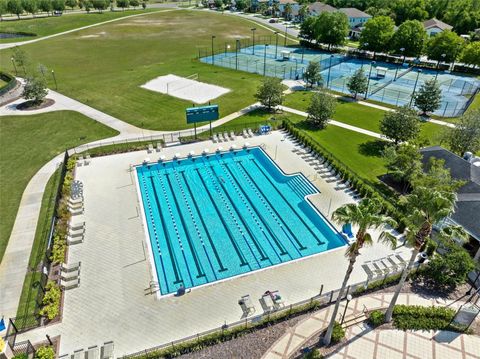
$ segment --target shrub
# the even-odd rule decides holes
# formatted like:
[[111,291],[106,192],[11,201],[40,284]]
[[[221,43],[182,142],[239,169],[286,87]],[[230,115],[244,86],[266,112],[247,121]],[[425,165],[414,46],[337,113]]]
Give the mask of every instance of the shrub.
[[394,326],[399,329],[406,330],[442,330],[449,329],[456,330],[450,324],[455,315],[455,310],[451,308],[441,307],[428,307],[418,306],[396,305],[393,312],[393,316]]
[[[42,309],[40,311],[40,315],[44,316],[51,320],[55,318],[59,314],[61,293],[59,286],[53,281],[49,281],[46,286],[46,291],[42,301],[43,305]],[[44,358],[49,358],[48,356]]]
[[302,358],[303,359],[322,359],[324,358],[323,355],[322,356],[317,348],[314,348],[313,350],[305,354]]
[[382,311],[378,310],[375,310],[371,312],[369,316],[368,321],[371,326],[376,327],[385,323],[385,315]]
[[430,257],[435,253],[437,246],[436,242],[434,240],[430,239],[429,239],[427,243],[426,249],[426,253],[428,257]]
[[52,252],[50,258],[53,264],[62,263],[64,262],[66,249],[67,248],[67,244],[66,240],[57,234],[58,235],[54,235]]
[[345,331],[342,327],[340,323],[336,322],[335,323],[333,329],[331,340],[331,343],[334,344],[339,342],[343,339],[345,338]]
[[36,350],[35,358],[40,359],[55,359],[55,352],[52,346],[43,346]]
[[12,358],[15,359],[28,359],[28,355],[25,353],[21,353],[16,355]]

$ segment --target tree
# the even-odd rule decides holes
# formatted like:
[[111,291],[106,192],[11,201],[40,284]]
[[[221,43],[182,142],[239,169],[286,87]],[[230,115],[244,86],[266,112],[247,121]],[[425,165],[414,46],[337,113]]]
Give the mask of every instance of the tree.
[[329,51],[331,46],[339,46],[344,44],[349,31],[348,18],[344,13],[338,12],[322,12],[316,19],[314,23],[314,35],[317,42],[320,43],[327,44]]
[[354,97],[356,100],[357,98],[358,93],[365,93],[367,89],[368,81],[368,80],[362,68],[360,68],[350,77],[347,83],[347,87],[350,92]]
[[65,0],[53,0],[52,2],[52,6],[53,10],[61,12],[65,10]]
[[129,0],[129,4],[133,7],[134,7],[134,10],[138,5],[139,7],[139,0]]
[[391,112],[386,112],[380,124],[380,131],[389,139],[393,141],[397,146],[400,142],[411,141],[417,138],[420,130],[420,124],[417,116],[414,110],[413,110],[405,106]]
[[392,3],[392,9],[394,13],[395,20],[397,24],[401,24],[408,20],[417,20],[422,21],[428,18],[428,13],[426,10],[426,5],[425,0],[398,0]]
[[309,9],[308,5],[304,4],[299,8],[298,15],[301,22],[303,22],[307,17],[309,13]]
[[408,56],[418,57],[422,54],[426,44],[427,40],[427,35],[422,23],[416,20],[408,20],[400,25],[398,29],[394,34],[392,38],[392,47],[391,47],[394,52],[398,52],[400,48],[404,48],[403,55]]
[[427,80],[419,89],[414,96],[414,105],[422,111],[422,115],[426,115],[427,112],[433,112],[439,108],[441,104],[441,100],[442,92],[439,85],[437,81],[433,78],[434,79]]
[[422,156],[415,145],[405,143],[398,146],[399,147],[389,146],[385,149],[383,155],[386,161],[386,167],[390,176],[397,182],[404,185],[403,186],[402,192],[405,193],[411,183],[422,171],[422,165],[421,158]]
[[84,6],[86,12],[87,10],[87,13],[89,13],[92,7],[92,3],[91,0],[84,0],[83,6]]
[[22,67],[26,76],[26,72],[27,74],[26,68],[28,64],[28,57],[25,51],[19,47],[17,46],[16,46],[13,51],[12,57],[14,62],[17,67]]
[[459,120],[455,127],[447,133],[446,137],[449,147],[456,153],[462,156],[468,151],[474,153],[478,152],[480,149],[480,108],[475,110],[466,112]]
[[42,11],[47,13],[48,16],[52,10],[52,1],[50,0],[40,0],[39,3],[39,9]]
[[461,54],[460,61],[464,63],[469,65],[473,65],[475,67],[480,66],[480,41],[475,41],[477,42],[472,42],[467,45],[463,50]]
[[371,229],[383,229],[378,239],[380,241],[389,244],[392,248],[396,248],[396,238],[387,232],[383,231],[384,226],[389,225],[395,228],[396,222],[391,218],[381,214],[382,209],[381,204],[376,200],[367,198],[356,204],[352,203],[344,205],[336,210],[332,215],[332,218],[335,222],[343,224],[351,224],[359,227],[357,232],[355,241],[348,247],[345,254],[349,261],[349,263],[331,318],[330,322],[323,340],[325,345],[330,345],[331,337],[337,316],[340,303],[344,295],[347,284],[354,267],[357,258],[360,254],[360,250],[365,247],[373,245],[373,237],[368,231]]
[[315,41],[315,29],[316,17],[311,16],[311,17],[306,18],[300,25],[300,30],[299,37],[309,42],[310,44],[314,39]]
[[122,8],[122,10],[125,10],[125,8],[128,8],[129,4],[129,0],[117,0],[116,3],[118,7]]
[[479,6],[478,1],[472,0],[457,0],[455,1],[450,1],[448,5],[447,9],[443,15],[443,20],[453,26],[454,31],[460,34],[468,33],[469,31],[473,31],[479,26],[480,22]]
[[256,94],[255,93],[255,98],[260,101],[263,106],[267,107],[268,110],[272,110],[272,108],[282,104],[283,100],[283,86],[280,79],[276,78],[267,77],[263,81],[259,87]]
[[311,101],[307,109],[308,116],[307,121],[313,125],[314,127],[322,129],[326,127],[328,121],[335,112],[336,102],[335,98],[326,92],[320,91],[313,94]]
[[316,84],[318,84],[323,80],[322,78],[320,64],[316,61],[310,61],[303,75],[304,79],[310,87],[312,87]]
[[35,16],[35,15],[38,11],[38,5],[37,0],[21,0],[21,3],[23,8],[27,13],[31,13],[34,18]]
[[[451,62],[455,61],[458,56],[464,45],[464,40],[452,31],[446,30],[430,38],[427,44],[427,50],[426,52],[429,59],[438,61],[442,61]],[[446,56],[441,56],[444,54]]]
[[22,96],[28,100],[31,100],[34,105],[37,105],[41,103],[48,93],[45,79],[42,77],[27,77]]
[[360,36],[360,49],[363,50],[374,51],[374,57],[376,52],[383,52],[390,48],[390,44],[392,37],[394,33],[394,24],[393,20],[389,17],[385,16],[379,16],[371,19],[366,22],[363,30]]
[[402,200],[407,218],[408,228],[406,240],[413,246],[413,250],[407,266],[403,272],[394,294],[385,315],[385,321],[389,323],[392,319],[393,310],[401,290],[409,273],[413,267],[415,260],[427,241],[431,236],[433,224],[449,216],[454,210],[455,203],[457,198],[456,193],[452,191],[443,191],[439,190],[434,187],[415,187],[411,194]]
[[[222,0],[215,0],[214,2],[215,8],[220,9],[222,8],[223,2]],[[133,5],[130,0],[130,3],[133,7]],[[132,0],[134,1],[136,0]]]
[[413,187],[435,188],[440,191],[447,192],[455,192],[466,183],[464,181],[453,179],[450,172],[450,169],[445,167],[445,161],[442,159],[438,159],[434,157],[430,157],[424,171],[419,172],[411,181]]
[[247,4],[245,0],[239,0],[235,2],[235,6],[238,11],[242,11],[246,9],[247,8]]
[[92,0],[92,4],[93,8],[97,10],[101,13],[104,10],[108,8],[109,2],[108,0]]
[[3,21],[3,15],[7,13],[7,1],[5,0],[0,0],[0,21]]
[[66,0],[65,3],[65,5],[71,8],[72,11],[77,5],[77,0]]
[[7,10],[12,14],[18,15],[17,16],[19,20],[20,18],[20,16],[24,11],[21,1],[22,0],[8,0],[7,3]]
[[284,7],[284,15],[285,19],[290,20],[292,16],[293,11],[292,6],[290,3],[286,3]]

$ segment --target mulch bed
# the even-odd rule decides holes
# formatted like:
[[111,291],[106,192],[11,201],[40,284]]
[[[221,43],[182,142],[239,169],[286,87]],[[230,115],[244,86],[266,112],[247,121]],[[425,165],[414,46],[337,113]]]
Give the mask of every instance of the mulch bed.
[[39,104],[34,104],[33,101],[27,101],[20,104],[16,106],[16,109],[23,111],[29,111],[41,109],[48,107],[54,104],[56,102],[52,99],[45,99]]

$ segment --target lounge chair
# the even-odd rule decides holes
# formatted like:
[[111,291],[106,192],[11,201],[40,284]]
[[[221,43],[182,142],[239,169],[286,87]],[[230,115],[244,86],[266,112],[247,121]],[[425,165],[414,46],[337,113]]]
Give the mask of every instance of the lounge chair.
[[223,142],[227,141],[226,137],[225,139],[222,133],[220,133],[218,134],[219,142]]
[[241,298],[238,302],[241,307],[243,312],[244,312],[245,316],[247,316],[250,314],[255,312],[256,310],[249,295],[245,295],[241,297]]
[[71,209],[75,209],[82,208],[83,206],[83,201],[80,201],[73,203],[69,200],[68,203],[68,207]]
[[218,138],[217,134],[213,134],[212,138],[211,138],[213,143],[217,143],[218,142]]
[[60,286],[65,290],[68,290],[76,288],[80,286],[80,278],[75,279],[77,280],[69,281],[63,281],[61,278],[60,282]]
[[79,208],[73,208],[75,209],[70,208],[71,215],[74,216],[79,215],[84,213],[84,211],[83,207]]
[[101,359],[113,359],[114,357],[114,345],[113,341],[108,341],[110,342],[105,342],[101,349]]
[[67,244],[69,245],[73,245],[77,244],[82,243],[84,239],[84,235],[83,234],[81,235],[76,237],[72,237],[68,235],[67,238]]
[[282,306],[283,308],[284,304],[285,306],[283,297],[281,296],[278,290],[274,290],[276,291],[270,292],[270,295],[274,304],[276,309],[277,309]]
[[223,135],[227,142],[228,141],[230,140],[228,133],[225,131],[223,134]]
[[249,137],[253,137],[254,135],[254,134],[250,128],[247,129],[247,130]]
[[81,203],[83,202],[83,198],[82,196],[78,196],[75,198],[69,197],[68,199],[69,203],[75,204],[77,203]]
[[68,227],[70,228],[68,229],[73,231],[85,228],[85,222],[80,222],[78,223],[69,223]]
[[350,240],[354,238],[354,235],[352,231],[351,223],[347,223],[342,226],[342,234],[344,234],[348,240]]
[[68,236],[73,237],[71,238],[83,236],[85,233],[85,227],[75,230],[69,230],[68,232]]
[[246,129],[243,129],[242,134],[243,137],[245,138],[249,137],[248,133]]
[[79,167],[83,165],[83,161],[84,161],[83,155],[80,155],[77,160],[77,167]]
[[162,146],[163,145],[159,142],[157,142],[156,147],[156,152],[161,152]]
[[78,271],[74,271],[66,273],[61,273],[60,277],[64,282],[68,282],[73,280],[77,280],[78,279],[80,274],[80,270],[76,270]]
[[85,161],[84,159],[84,164],[85,166],[90,164],[91,160],[91,158],[89,154],[86,154]]
[[231,131],[230,132],[230,138],[233,140],[237,139],[236,138],[236,136],[233,130]]
[[67,265],[63,263],[61,265],[61,271],[64,273],[66,273],[74,271],[79,271],[81,267],[81,263],[80,261],[71,265]]
[[74,359],[84,359],[85,355],[84,349],[82,349],[74,351],[73,358]]
[[149,144],[147,148],[147,153],[153,153],[154,151],[153,145],[151,144]]
[[100,357],[100,352],[98,346],[94,345],[96,346],[93,346],[89,347],[86,353],[85,359],[99,359]]

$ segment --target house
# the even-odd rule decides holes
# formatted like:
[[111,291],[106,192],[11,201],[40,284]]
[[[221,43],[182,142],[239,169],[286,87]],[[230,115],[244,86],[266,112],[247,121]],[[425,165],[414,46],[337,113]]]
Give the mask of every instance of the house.
[[324,3],[320,2],[316,2],[308,5],[310,15],[317,16],[324,12],[334,12],[338,10],[336,8]]
[[456,204],[455,212],[447,219],[437,225],[440,229],[444,224],[457,224],[463,227],[470,236],[470,241],[465,247],[471,253],[475,260],[480,260],[480,159],[469,155],[465,159],[439,146],[423,148],[421,152],[423,156],[422,161],[425,167],[431,157],[444,160],[446,168],[450,169],[452,178],[465,181],[465,184],[457,191],[458,198]]
[[354,8],[341,8],[337,10],[343,13],[348,16],[349,27],[352,29],[356,27],[362,27],[372,16],[358,9]]
[[275,2],[279,3],[278,4],[279,11],[285,18],[285,13],[284,15],[285,10],[285,6],[289,3],[292,9],[291,17],[295,19],[298,15],[300,7],[300,4],[298,3],[294,0],[276,0]]
[[429,36],[433,36],[437,34],[446,30],[452,30],[453,27],[435,18],[432,18],[432,19],[424,21],[423,24],[425,30]]

